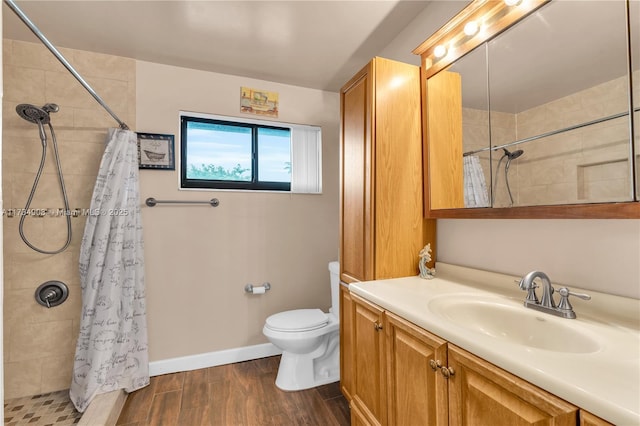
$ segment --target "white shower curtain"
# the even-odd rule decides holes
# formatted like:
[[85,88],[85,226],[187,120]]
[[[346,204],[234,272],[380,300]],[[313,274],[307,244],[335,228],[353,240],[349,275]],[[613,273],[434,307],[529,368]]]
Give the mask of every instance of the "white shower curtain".
[[471,155],[463,157],[464,181],[464,195],[465,207],[489,207],[489,199],[484,174],[478,157]]
[[70,396],[77,410],[83,413],[93,398],[99,394],[121,389],[131,392],[149,384],[142,228],[140,214],[137,148],[137,140],[135,132],[119,129],[109,129],[106,146],[95,185],[81,246],[79,267],[82,293],[82,306],[79,337],[77,342]]

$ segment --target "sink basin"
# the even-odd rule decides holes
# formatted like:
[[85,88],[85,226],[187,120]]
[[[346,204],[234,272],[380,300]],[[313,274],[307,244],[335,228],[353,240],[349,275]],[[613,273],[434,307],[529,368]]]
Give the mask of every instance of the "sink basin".
[[463,328],[512,343],[549,351],[572,353],[588,353],[595,352],[600,349],[600,345],[596,339],[587,333],[569,319],[558,318],[551,315],[535,311],[499,298],[484,298],[477,295],[450,296],[437,298],[429,302],[429,308],[431,312]]

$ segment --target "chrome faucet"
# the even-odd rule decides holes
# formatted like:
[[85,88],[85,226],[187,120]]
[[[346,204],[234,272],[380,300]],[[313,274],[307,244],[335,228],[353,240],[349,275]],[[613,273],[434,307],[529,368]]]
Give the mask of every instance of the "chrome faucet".
[[[590,296],[586,294],[571,292],[567,287],[559,288],[560,300],[557,306],[552,295],[555,291],[548,276],[544,273],[540,271],[532,271],[523,277],[519,282],[520,289],[528,291],[524,304],[525,307],[548,313],[565,318],[576,318],[576,315],[571,304],[568,299],[570,295],[586,300],[591,300]],[[539,287],[534,281],[537,277],[541,280],[543,290],[542,299],[538,300],[535,289]]]

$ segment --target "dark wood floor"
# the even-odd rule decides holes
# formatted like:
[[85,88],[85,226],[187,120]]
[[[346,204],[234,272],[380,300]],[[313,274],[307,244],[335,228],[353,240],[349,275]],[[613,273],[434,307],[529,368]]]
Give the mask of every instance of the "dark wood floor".
[[274,386],[280,356],[250,361],[191,371],[152,377],[150,385],[129,395],[117,423],[122,426],[163,425],[195,426],[216,425],[226,426],[243,425],[251,426],[272,425],[291,425],[346,426],[350,424],[349,406],[340,391],[338,382],[303,391],[285,392]]

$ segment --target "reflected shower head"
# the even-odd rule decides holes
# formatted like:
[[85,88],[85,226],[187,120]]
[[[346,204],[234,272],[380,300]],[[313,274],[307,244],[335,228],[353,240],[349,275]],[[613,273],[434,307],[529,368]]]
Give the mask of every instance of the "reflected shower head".
[[40,108],[30,104],[20,104],[16,106],[16,111],[20,117],[30,122],[38,124],[48,124],[50,120],[49,112],[57,112],[60,108],[55,104],[49,103]]
[[523,150],[517,150],[513,152],[509,152],[506,148],[503,148],[504,154],[504,155],[508,157],[509,160],[513,160],[521,156],[524,152]]

